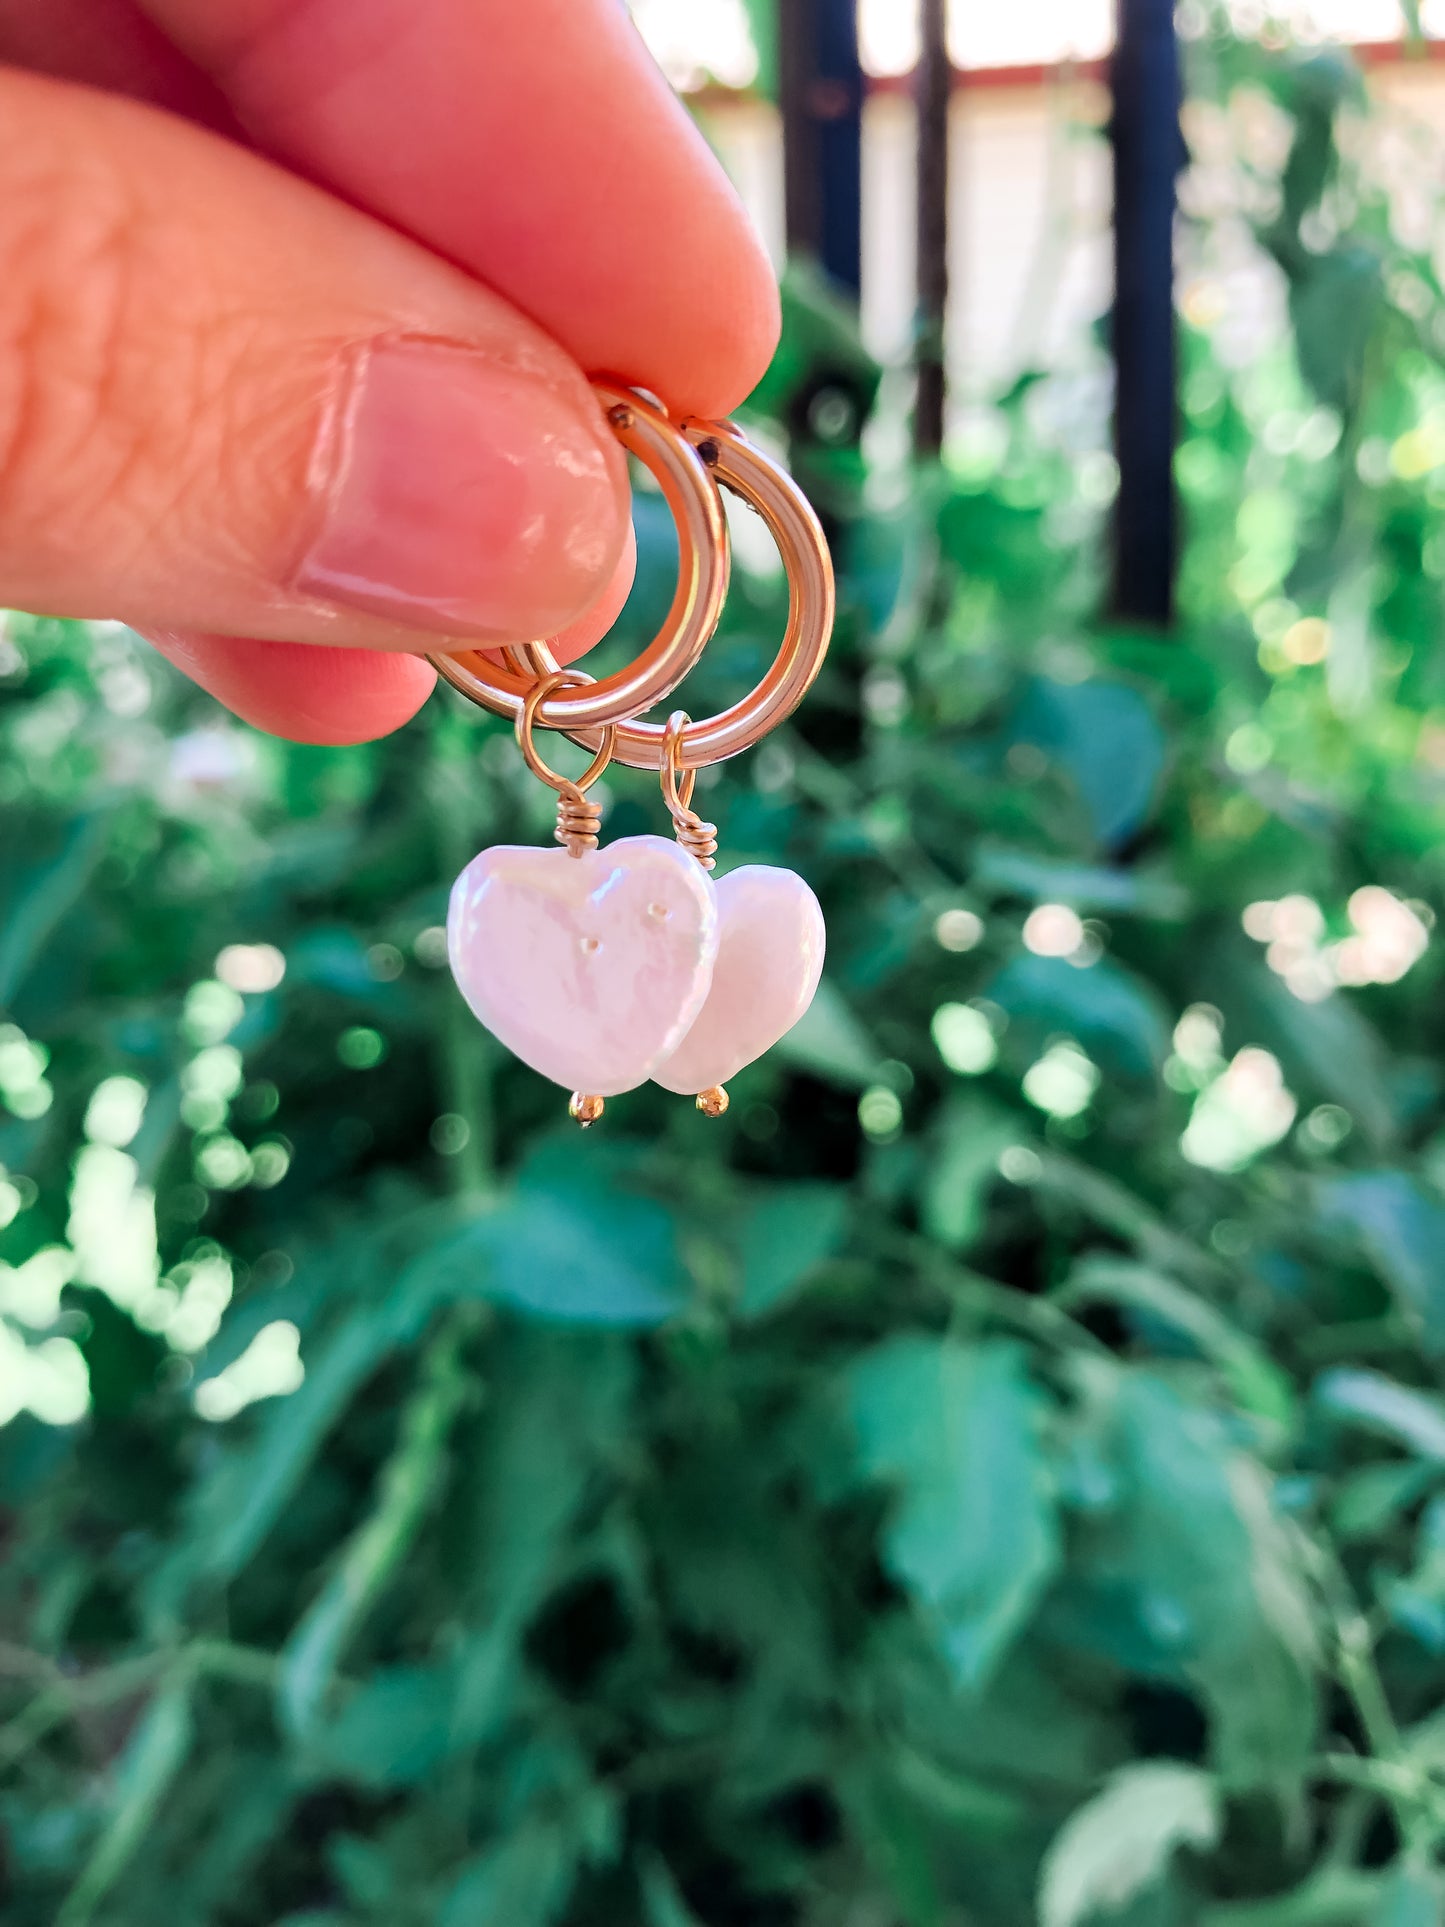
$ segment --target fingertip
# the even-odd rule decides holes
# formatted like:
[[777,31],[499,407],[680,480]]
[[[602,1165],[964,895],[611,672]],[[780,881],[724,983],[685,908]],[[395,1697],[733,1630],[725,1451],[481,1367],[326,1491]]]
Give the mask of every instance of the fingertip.
[[575,661],[593,647],[610,631],[623,610],[635,580],[637,556],[635,531],[629,519],[622,551],[603,595],[584,615],[562,629],[551,641],[552,652],[559,663],[568,664]]
[[[604,594],[583,615],[547,639],[547,645],[559,666],[575,662],[608,634],[623,610],[635,579],[637,554],[635,530],[629,520],[623,549]],[[478,653],[488,662],[500,668],[504,666],[504,657],[500,649],[484,649]]]
[[435,684],[435,671],[422,657],[377,651],[245,639],[205,633],[147,632],[147,639],[173,664],[236,716],[271,735],[294,742],[320,746],[356,745],[385,736],[411,720],[423,705]]
[[730,231],[730,250],[715,285],[727,294],[696,309],[688,319],[688,351],[685,365],[675,372],[672,385],[663,397],[677,416],[716,420],[731,416],[747,399],[768,371],[782,334],[781,293],[767,250],[740,212]]

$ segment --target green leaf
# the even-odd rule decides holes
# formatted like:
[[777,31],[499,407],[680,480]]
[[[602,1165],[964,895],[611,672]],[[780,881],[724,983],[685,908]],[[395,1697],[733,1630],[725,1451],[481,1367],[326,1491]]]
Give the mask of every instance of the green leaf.
[[149,1612],[162,1629],[172,1623],[190,1587],[199,1584],[219,1585],[229,1581],[246,1566],[272,1530],[344,1410],[390,1348],[393,1336],[389,1323],[372,1307],[355,1312],[306,1357],[306,1376],[300,1388],[285,1399],[272,1401],[258,1417],[256,1431],[245,1445],[231,1450],[191,1491],[189,1530],[158,1570],[149,1590]]
[[1128,685],[1096,680],[1065,684],[1037,678],[1029,682],[1009,726],[1012,741],[1032,744],[1046,752],[1068,773],[1087,814],[1095,840],[1106,846],[1118,844],[1139,829],[1149,812],[1164,762],[1164,741],[1156,719],[1145,700]]
[[436,1666],[397,1666],[376,1673],[350,1697],[337,1718],[316,1737],[313,1752],[339,1778],[380,1790],[414,1785],[447,1756],[452,1742],[452,1712],[456,1683],[454,1670]]
[[993,980],[986,994],[1026,1030],[1031,1042],[1041,1048],[1051,1034],[1066,1031],[1106,1068],[1127,1076],[1151,1081],[1170,1052],[1171,1023],[1165,1006],[1155,990],[1131,972],[1106,959],[1080,969],[1062,959],[1029,955],[1013,959]]
[[1244,960],[1233,946],[1219,945],[1208,956],[1206,977],[1232,1036],[1271,1049],[1279,1059],[1290,1089],[1306,1097],[1327,1099],[1344,1107],[1369,1143],[1379,1148],[1391,1146],[1398,1134],[1395,1097],[1391,1087],[1389,1059],[1381,1037],[1357,1007],[1339,994],[1312,1003],[1296,997],[1277,974],[1250,958]]
[[1260,1464],[1238,1449],[1219,1414],[1187,1399],[1155,1373],[1090,1363],[1085,1375],[1096,1414],[1103,1415],[1107,1434],[1101,1448],[1121,1484],[1088,1556],[1113,1650],[1133,1653],[1136,1665],[1193,1683],[1209,1710],[1212,1760],[1227,1785],[1293,1787],[1305,1767],[1317,1719],[1315,1672],[1319,1656],[1311,1589],[1303,1560],[1274,1509],[1269,1479]]
[[336,1878],[349,1898],[368,1912],[396,1909],[398,1872],[380,1843],[351,1833],[341,1833],[327,1842],[327,1855]]
[[624,1328],[658,1325],[677,1313],[690,1300],[691,1284],[678,1254],[674,1218],[666,1208],[623,1189],[591,1185],[582,1168],[572,1188],[522,1184],[504,1206],[489,1210],[435,1246],[423,1262],[430,1290],[443,1299],[487,1298],[544,1319],[570,1324]]
[[1445,1767],[1445,1707],[1440,1707],[1404,1733],[1405,1751],[1410,1760],[1438,1775]]
[[654,1855],[649,1855],[642,1864],[640,1878],[645,1916],[645,1927],[702,1927],[697,1917],[688,1906],[664,1862]]
[[1159,1271],[1145,1266],[1112,1259],[1088,1258],[1075,1267],[1055,1300],[1065,1309],[1100,1301],[1127,1306],[1159,1318],[1187,1337],[1220,1368],[1240,1408],[1281,1427],[1293,1426],[1297,1403],[1289,1376],[1273,1363],[1264,1350],[1230,1322],[1202,1296]]
[[1271,63],[1266,70],[1274,93],[1295,123],[1294,138],[1283,175],[1285,223],[1296,229],[1336,177],[1340,157],[1335,137],[1338,112],[1345,104],[1361,108],[1365,105],[1364,83],[1358,66],[1344,48],[1329,46],[1317,49],[1293,49],[1285,59]]
[[775,0],[743,0],[750,34],[758,62],[758,71],[755,84],[759,92],[771,99],[776,96],[778,58],[776,9]]
[[1310,258],[1307,272],[1291,288],[1290,305],[1301,372],[1321,401],[1343,412],[1355,403],[1363,377],[1365,354],[1386,296],[1380,259],[1373,249],[1346,243],[1324,256]]
[[1445,1877],[1439,1868],[1418,1859],[1400,1862],[1391,1874],[1370,1916],[1370,1927],[1438,1927],[1445,1915]]
[[890,1897],[889,1918],[896,1913],[905,1927],[941,1927],[944,1915],[929,1835],[929,1814],[913,1789],[881,1770],[882,1762],[870,1762],[870,1766],[849,1776],[850,1810],[866,1859]]
[[1445,1464],[1445,1401],[1402,1385],[1380,1373],[1358,1368],[1339,1368],[1323,1374],[1313,1387],[1313,1401],[1328,1414],[1350,1420],[1366,1429],[1401,1444],[1429,1461]]
[[1041,1869],[1039,1908],[1041,1927],[1075,1927],[1092,1918],[1117,1913],[1162,1878],[1175,1854],[1186,1847],[1206,1851],[1218,1843],[1222,1819],[1217,1789],[1209,1775],[1189,1767],[1161,1761],[1127,1767],[1114,1774],[1105,1788],[1070,1818],[1048,1849]]
[[1404,1629],[1431,1655],[1445,1654],[1445,1499],[1437,1495],[1428,1502],[1420,1518],[1414,1569],[1404,1577],[1384,1576],[1376,1583],[1380,1599],[1394,1623]]
[[627,1144],[570,1140],[563,1146],[545,1139],[524,1166],[510,1201],[480,1218],[437,1251],[436,1260],[465,1292],[476,1292],[548,1320],[597,1326],[638,1327],[661,1323],[684,1307],[693,1288],[679,1256],[674,1213],[637,1187],[635,1150]]
[[956,1676],[967,1686],[979,1688],[1029,1620],[1059,1561],[1059,1545],[1053,1498],[1039,1440],[1042,1400],[1029,1380],[1021,1348],[1003,1340],[972,1346],[917,1336],[899,1336],[867,1353],[850,1372],[849,1393],[860,1471],[895,1487],[895,1503],[883,1540],[887,1565],[930,1620]]
[[989,841],[980,843],[974,853],[970,882],[978,892],[1014,895],[1036,903],[1062,902],[1082,914],[1131,916],[1177,922],[1187,914],[1190,899],[1182,886],[1168,877],[1137,866],[1110,868],[1050,856],[1031,849]]
[[180,1677],[160,1690],[142,1715],[121,1756],[114,1778],[114,1794],[109,1817],[91,1856],[56,1917],[56,1927],[85,1927],[133,1860],[190,1751],[194,1739],[190,1680]]
[[11,813],[7,825],[4,863],[0,870],[0,899],[6,910],[0,929],[0,1008],[11,1009],[21,987],[38,961],[57,926],[79,904],[106,849],[112,825],[107,812],[86,813],[54,828],[42,819],[26,823]]
[[939,1127],[940,1142],[928,1168],[921,1203],[924,1231],[947,1250],[965,1251],[975,1242],[984,1227],[988,1197],[997,1179],[1000,1152],[1019,1141],[1018,1118],[983,1099],[963,1096],[952,1099],[942,1114]]
[[800,394],[818,379],[820,373],[850,387],[860,419],[870,408],[881,377],[881,368],[862,343],[857,308],[818,266],[805,259],[790,263],[780,289],[785,323],[781,340],[768,368],[749,398],[749,409],[786,419]]
[[436,1927],[489,1927],[492,1922],[508,1927],[550,1927],[566,1905],[575,1874],[578,1843],[565,1838],[560,1828],[534,1821],[504,1842],[476,1857],[447,1892],[436,1914]]
[[443,1482],[449,1435],[469,1391],[462,1353],[475,1321],[456,1312],[429,1345],[415,1388],[403,1412],[397,1444],[380,1475],[374,1509],[350,1539],[317,1598],[290,1635],[283,1651],[278,1697],[282,1720],[294,1734],[312,1727],[347,1644],[405,1556]]
[[1329,1511],[1330,1525],[1338,1541],[1345,1546],[1373,1538],[1389,1529],[1409,1511],[1438,1480],[1438,1470],[1431,1462],[1393,1461],[1361,1467],[1342,1475],[1337,1482]]
[[1349,1228],[1356,1235],[1381,1278],[1414,1323],[1431,1353],[1445,1352],[1445,1209],[1404,1171],[1382,1170],[1340,1177],[1321,1186],[1321,1208],[1326,1221]]
[[498,1300],[541,1317],[573,1323],[619,1327],[650,1326],[677,1314],[691,1296],[691,1285],[677,1253],[673,1218],[667,1211],[646,1201],[618,1195],[610,1199],[522,1199],[489,1221],[490,1291]]
[[778,1184],[754,1192],[745,1212],[741,1233],[741,1286],[737,1304],[738,1315],[745,1319],[760,1318],[776,1310],[794,1295],[811,1272],[835,1253],[844,1235],[850,1205],[847,1193],[836,1184]]
[[825,976],[807,1013],[774,1048],[774,1055],[800,1069],[846,1089],[862,1089],[877,1081],[883,1054],[845,1001],[833,980]]
[[[208,1773],[225,1784],[221,1807],[196,1841],[188,1867],[166,1870],[167,1895],[177,1921],[209,1919],[219,1913],[237,1892],[254,1886],[255,1869],[270,1847],[286,1837],[298,1793],[294,1776],[273,1750],[241,1745],[223,1754],[213,1748],[195,1771],[198,1783]],[[184,1780],[168,1806],[179,1806]]]
[[459,1648],[454,1729],[469,1741],[491,1734],[520,1683],[518,1651],[527,1625],[554,1582],[575,1520],[602,1468],[623,1449],[632,1415],[635,1361],[620,1339],[537,1326],[518,1329],[488,1355],[493,1382],[466,1480],[466,1504],[459,1510],[461,1581],[470,1631]]

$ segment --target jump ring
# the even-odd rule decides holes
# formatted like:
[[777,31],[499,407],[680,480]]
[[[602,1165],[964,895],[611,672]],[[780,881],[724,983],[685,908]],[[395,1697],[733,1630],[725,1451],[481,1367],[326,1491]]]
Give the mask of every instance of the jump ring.
[[591,686],[593,679],[578,670],[562,669],[549,674],[530,689],[523,701],[515,726],[517,740],[527,766],[531,772],[560,795],[583,795],[598,780],[613,758],[617,733],[615,725],[609,725],[601,733],[601,742],[591,764],[581,776],[575,779],[567,778],[552,770],[537,750],[533,736],[539,709],[550,696],[563,687]]

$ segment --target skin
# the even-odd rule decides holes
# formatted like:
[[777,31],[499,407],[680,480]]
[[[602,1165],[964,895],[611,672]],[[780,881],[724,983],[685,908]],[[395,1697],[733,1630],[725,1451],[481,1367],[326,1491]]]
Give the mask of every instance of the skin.
[[[548,631],[572,659],[606,632],[627,594],[633,563],[625,467],[600,420],[585,377],[602,373],[652,390],[677,414],[725,415],[761,376],[777,337],[777,297],[768,263],[724,177],[637,38],[616,0],[129,0],[0,0],[0,606],[128,620],[237,715],[276,734],[313,742],[367,741],[406,722],[434,682],[420,652]],[[509,460],[557,496],[534,555],[501,515],[480,519],[465,562],[476,597],[411,611],[334,599],[303,556],[341,485],[334,475],[356,373],[376,343],[458,346],[484,370]],[[405,438],[408,417],[391,407],[387,433]]]

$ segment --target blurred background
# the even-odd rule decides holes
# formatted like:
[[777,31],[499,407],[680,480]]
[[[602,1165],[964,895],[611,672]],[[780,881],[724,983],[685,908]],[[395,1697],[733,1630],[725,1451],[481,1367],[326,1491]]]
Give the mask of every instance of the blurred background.
[[[648,1088],[580,1137],[554,1091],[491,1044],[450,986],[441,927],[451,878],[487,842],[547,838],[551,808],[505,732],[443,690],[398,737],[356,750],[290,747],[235,725],[121,628],[7,616],[0,637],[0,1918],[17,1927],[1082,1927],[1427,1927],[1445,1914],[1445,1029],[1436,920],[1445,902],[1445,60],[1445,5],[1134,0],[956,0],[638,0],[639,24],[729,165],[785,273],[785,339],[746,425],[790,459],[829,522],[842,590],[834,654],[794,723],[699,785],[730,862],[792,864],[825,900],[831,956],[818,1004],[788,1041],[736,1080],[723,1122]],[[733,597],[686,701],[699,713],[750,687],[777,644],[786,599],[775,555],[740,516]],[[631,654],[670,600],[674,554],[665,507],[638,479],[639,584],[603,662]],[[624,772],[609,784],[612,835],[663,827],[655,786]]]

